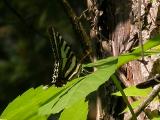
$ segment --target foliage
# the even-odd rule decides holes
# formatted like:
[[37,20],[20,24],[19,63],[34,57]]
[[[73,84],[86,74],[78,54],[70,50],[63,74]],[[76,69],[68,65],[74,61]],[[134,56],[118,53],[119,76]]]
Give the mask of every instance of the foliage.
[[70,107],[64,110],[61,115],[60,118],[60,120],[86,120],[87,119],[88,107],[88,103],[84,101],[84,99],[83,99],[81,100],[80,100]]
[[[46,119],[49,115],[61,112],[60,120],[67,119],[72,119],[72,120],[76,119],[82,120],[86,118],[87,112],[87,100],[85,99],[88,94],[94,91],[102,84],[112,76],[116,70],[118,68],[123,64],[127,63],[131,60],[137,59],[141,57],[141,52],[139,47],[129,54],[127,53],[122,55],[117,58],[118,57],[110,57],[106,59],[100,60],[93,64],[93,63],[86,65],[83,66],[88,67],[98,66],[98,70],[95,72],[90,74],[83,77],[78,78],[70,82],[65,86],[61,88],[57,88],[53,86],[49,87],[50,88],[45,88],[41,86],[35,89],[32,88],[27,91],[10,103],[3,113],[2,112],[1,118],[10,120],[11,119],[17,120],[22,119],[20,120],[27,119]],[[149,50],[149,49],[156,46],[160,44],[160,36],[157,37],[148,41],[144,46],[146,55],[151,55],[156,53]],[[133,92],[141,92],[142,90],[137,89],[134,87],[130,87],[129,90],[125,90],[125,92],[128,91],[126,95],[131,96],[133,95]],[[143,92],[144,94],[142,95],[146,95],[146,94],[151,91],[147,89],[147,90]],[[119,95],[119,92],[114,94]],[[125,56],[125,59],[122,57]],[[75,113],[74,115],[71,113]]]
[[[107,65],[106,63],[106,67],[95,72],[87,76],[80,78],[76,78],[78,79],[74,80],[65,86],[61,88],[56,88],[53,86],[46,90],[43,90],[42,87],[38,88],[34,90],[33,89],[29,90],[20,97],[19,97],[8,106],[6,110],[2,113],[2,118],[13,119],[25,119],[20,115],[24,112],[26,116],[28,112],[28,114],[27,119],[29,116],[31,111],[28,111],[29,108],[35,108],[34,113],[38,113],[37,109],[38,110],[39,109],[39,114],[42,115],[48,115],[52,113],[57,113],[64,109],[64,108],[68,108],[70,107],[80,100],[85,98],[89,93],[97,89],[101,84],[105,82],[106,79],[110,79],[109,78],[114,72],[116,68],[116,60],[115,58],[111,60],[115,63],[111,65]],[[22,105],[22,108],[15,109],[19,103],[25,103]],[[41,98],[43,98],[47,101],[44,105],[44,100]],[[27,102],[27,103],[25,102],[26,100]],[[32,112],[31,116],[33,114]],[[52,93],[50,92],[53,91]],[[52,100],[51,98],[52,95]],[[29,98],[31,97],[32,99]],[[48,97],[47,95],[48,93]]]
[[[46,32],[49,26],[50,25],[54,24],[58,31],[62,33],[65,39],[69,40],[68,43],[73,43],[74,38],[73,31],[65,13],[61,5],[60,4],[59,0],[50,0],[46,1],[42,0],[35,1],[29,0],[24,1],[20,0],[0,0],[0,12],[1,10],[0,19],[0,104],[0,114],[10,101],[11,101],[17,96],[25,91],[31,87],[36,87],[42,84],[46,84],[50,83],[53,69],[53,58],[50,43],[48,37],[48,33]],[[85,6],[80,6],[81,0],[71,1],[69,2],[75,5],[76,10],[80,10]]]
[[[141,49],[140,47],[136,49],[131,53],[124,54],[118,57],[110,57],[106,59],[100,60],[93,64],[93,63],[83,66],[87,67],[91,67],[95,66],[99,69],[96,72],[81,78],[78,78],[69,83],[65,86],[61,88],[57,88],[53,86],[46,89],[45,86],[40,86],[34,89],[33,88],[26,90],[31,86],[36,86],[42,83],[42,85],[45,79],[50,81],[52,70],[52,63],[54,63],[50,61],[51,52],[50,51],[48,38],[46,36],[46,30],[50,24],[54,24],[56,28],[60,28],[59,31],[63,33],[66,38],[72,40],[73,38],[68,35],[71,31],[68,25],[69,21],[64,17],[65,15],[62,9],[56,0],[42,1],[44,0],[34,1],[30,0],[26,1],[22,1],[18,0],[9,1],[13,6],[19,12],[23,19],[17,17],[15,13],[3,2],[8,0],[2,0],[0,3],[1,18],[0,23],[0,38],[2,42],[0,42],[0,54],[1,52],[0,61],[0,100],[8,99],[8,101],[12,99],[18,94],[22,93],[23,91],[28,90],[20,96],[19,96],[12,102],[8,105],[1,115],[1,119],[21,120],[25,119],[34,120],[45,120],[52,113],[56,113],[61,112],[60,119],[85,119],[87,114],[88,109],[86,97],[89,93],[95,90],[102,84],[109,79],[110,76],[122,65],[132,60],[140,58],[141,54]],[[145,55],[155,54],[159,52],[160,37],[158,36],[150,40],[144,45],[145,51]],[[70,1],[72,4],[77,5],[76,7],[78,11],[82,8],[78,7],[81,0],[77,1]],[[155,49],[149,50],[148,49],[153,47],[156,46]],[[132,95],[130,92],[127,96]],[[131,87],[131,92],[133,89]],[[76,114],[69,114],[74,113]]]
[[[131,86],[125,89],[124,90],[124,91],[127,97],[128,96],[147,96],[149,92],[150,93],[152,90],[152,88],[148,88],[142,89],[136,88],[136,86]],[[121,93],[119,92],[115,92],[117,93],[113,93],[113,95],[120,96],[121,96]]]

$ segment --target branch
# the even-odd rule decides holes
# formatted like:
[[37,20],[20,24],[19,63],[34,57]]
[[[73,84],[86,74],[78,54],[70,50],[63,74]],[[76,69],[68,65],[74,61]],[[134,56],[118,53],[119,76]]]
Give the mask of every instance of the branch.
[[89,53],[92,51],[91,45],[91,41],[90,38],[85,31],[81,23],[73,10],[70,5],[67,1],[68,0],[61,0],[62,3],[65,9],[65,10],[67,13],[71,21],[72,25],[75,30],[75,31],[79,37],[80,36],[82,39],[82,41],[81,41],[85,48],[86,47],[88,49]]
[[[147,107],[153,99],[157,96],[160,91],[160,84],[159,84],[155,86],[154,86],[152,91],[147,98],[146,100],[145,98],[145,100],[139,107],[134,110],[134,112],[136,115],[137,117],[145,108],[146,107]],[[128,119],[129,120],[133,119],[132,118],[131,114]]]

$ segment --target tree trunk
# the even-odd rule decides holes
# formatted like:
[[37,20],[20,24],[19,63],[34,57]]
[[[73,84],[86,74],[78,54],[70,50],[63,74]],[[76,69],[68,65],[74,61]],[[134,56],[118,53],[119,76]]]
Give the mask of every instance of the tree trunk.
[[[150,2],[147,0],[87,0],[87,3],[91,19],[92,25],[91,32],[91,38],[97,40],[101,44],[102,50],[101,48],[102,57],[111,56],[109,55],[117,56],[123,53],[130,52],[132,48],[133,48],[140,44],[141,40],[144,44],[147,39],[151,38],[160,33],[160,2],[157,0]],[[144,58],[147,64],[139,61],[132,61],[122,67],[119,71],[119,78],[123,84],[127,87],[128,86],[135,85],[139,83],[143,82],[150,77],[152,77],[156,74],[160,74],[160,70],[155,69],[157,68],[154,61],[159,61],[160,58],[156,56],[149,57]],[[96,103],[102,107],[97,107],[97,109],[101,109],[101,113],[97,112],[99,114],[96,120],[105,119],[103,120],[119,119],[123,119],[116,117],[119,115],[115,116],[115,110],[117,105],[119,109],[121,103],[118,98],[114,98],[110,95],[115,89],[112,84],[112,81],[101,86],[98,92],[98,99],[101,98],[101,102]],[[137,119],[144,120],[144,114],[141,114]],[[160,64],[160,62],[157,63]]]

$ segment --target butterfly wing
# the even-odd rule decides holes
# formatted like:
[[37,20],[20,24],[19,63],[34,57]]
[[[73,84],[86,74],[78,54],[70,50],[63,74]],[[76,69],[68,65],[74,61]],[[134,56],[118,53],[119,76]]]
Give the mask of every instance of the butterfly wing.
[[49,30],[50,38],[52,46],[52,48],[54,56],[54,67],[53,76],[53,80],[52,82],[57,86],[63,86],[61,85],[66,84],[67,81],[70,80],[79,73],[81,66],[80,62],[79,64],[77,58],[74,53],[71,49],[71,48],[58,32],[57,33],[53,27],[50,27]]

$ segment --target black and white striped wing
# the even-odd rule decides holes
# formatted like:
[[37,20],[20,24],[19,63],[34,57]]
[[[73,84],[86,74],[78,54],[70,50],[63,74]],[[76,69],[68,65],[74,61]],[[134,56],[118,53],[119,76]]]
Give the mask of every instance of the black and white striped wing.
[[66,82],[70,80],[79,73],[80,69],[80,65],[81,66],[78,62],[76,57],[71,49],[71,48],[58,32],[55,32],[54,28],[52,27],[50,27],[49,30],[50,38],[52,46],[52,48],[54,56],[54,67],[53,76],[53,80],[52,82],[57,86],[63,86],[61,85],[66,84]]

